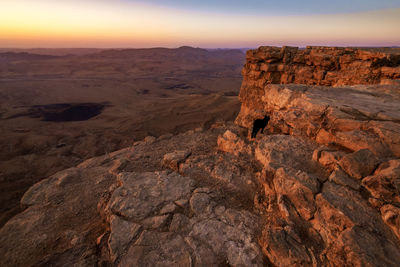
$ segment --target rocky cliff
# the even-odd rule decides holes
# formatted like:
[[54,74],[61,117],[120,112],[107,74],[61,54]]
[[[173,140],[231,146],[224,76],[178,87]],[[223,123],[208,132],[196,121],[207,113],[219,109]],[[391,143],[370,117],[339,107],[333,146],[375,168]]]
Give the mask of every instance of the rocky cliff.
[[[332,47],[310,47],[304,49],[300,49],[296,47],[261,47],[247,52],[247,62],[242,72],[245,83],[252,87],[253,85],[261,87],[268,83],[277,84],[288,84],[290,83],[312,85],[325,85],[329,86],[342,85],[367,84],[377,84],[391,80],[400,78],[400,50],[389,49],[383,52],[378,52],[379,50]],[[241,94],[243,95],[247,93],[242,90]]]
[[[222,122],[212,125],[210,129],[198,129],[174,136],[148,137],[123,150],[88,160],[76,167],[62,171],[31,187],[22,198],[21,203],[26,209],[6,223],[0,231],[0,266],[57,265],[150,266],[397,266],[400,261],[400,89],[398,85],[366,85],[331,87],[290,84],[271,84],[266,77],[246,75],[247,70],[255,62],[265,62],[265,57],[255,55],[264,51],[285,51],[289,49],[262,48],[249,52],[241,94],[242,108],[235,124]],[[252,140],[249,136],[254,120],[269,115],[271,119],[264,133],[260,133]]]
[[395,86],[319,87],[296,85],[267,85],[260,100],[261,105],[254,109],[249,105],[243,109],[237,119],[238,124],[250,127],[254,117],[260,116],[260,110],[271,116],[266,135],[261,136],[248,144],[235,133],[226,134],[219,139],[220,146],[224,151],[250,154],[262,164],[263,204],[267,213],[268,222],[264,225],[261,243],[264,251],[271,263],[278,266],[396,266],[400,259],[400,197],[400,107],[399,88]]

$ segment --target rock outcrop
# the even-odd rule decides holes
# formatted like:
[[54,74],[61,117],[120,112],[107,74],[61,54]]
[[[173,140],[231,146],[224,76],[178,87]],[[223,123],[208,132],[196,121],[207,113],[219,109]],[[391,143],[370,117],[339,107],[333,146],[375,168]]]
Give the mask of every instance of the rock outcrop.
[[[263,197],[258,199],[257,207],[264,211],[266,222],[264,226],[260,244],[271,263],[276,266],[396,266],[400,259],[400,251],[398,215],[400,203],[392,197],[398,197],[400,192],[397,164],[398,159],[382,158],[377,159],[372,152],[366,149],[354,152],[338,147],[329,147],[319,144],[306,136],[296,136],[285,134],[269,134],[257,138],[250,146],[254,146],[253,156],[262,164],[261,176],[263,188]],[[351,158],[354,164],[366,167],[359,172],[360,168],[342,168],[342,162],[347,158]],[[237,147],[235,139],[228,140],[220,136],[221,149],[232,146]],[[380,166],[371,170],[367,166]],[[359,155],[372,157],[367,160]],[[245,135],[242,139],[247,140]]]
[[[242,72],[244,78],[245,84],[250,82],[259,87],[263,87],[266,83],[279,84],[288,84],[293,83],[297,84],[333,86],[363,84],[377,84],[400,78],[400,50],[388,50],[391,52],[375,52],[372,50],[364,50],[352,48],[330,47],[314,47],[310,46],[304,49],[300,49],[296,47],[270,47],[264,46],[257,49],[247,51],[246,57],[247,61]],[[248,92],[241,90],[241,96],[247,95]]]
[[[64,265],[93,266],[309,266],[397,266],[400,261],[400,85],[364,85],[335,87],[300,85],[269,84],[267,78],[246,76],[241,91],[242,108],[236,120],[236,124],[219,122],[206,129],[198,129],[174,136],[148,137],[125,149],[86,161],[76,167],[62,171],[31,187],[20,201],[26,209],[6,223],[0,230],[0,266]],[[263,134],[250,138],[252,123],[268,114],[272,118]],[[246,68],[255,62],[257,53],[275,48],[262,48],[251,52]],[[259,55],[261,63],[266,59]]]
[[[279,266],[396,266],[400,259],[400,245],[399,241],[400,177],[398,171],[398,162],[400,155],[400,88],[394,81],[385,85],[365,85],[349,86],[356,83],[377,83],[387,78],[398,78],[399,69],[396,57],[392,56],[349,49],[311,48],[301,51],[295,48],[262,48],[247,53],[248,61],[243,70],[244,78],[240,95],[242,106],[235,124],[248,129],[246,137],[231,136],[232,129],[219,138],[220,149],[237,155],[241,153],[253,156],[263,165],[262,175],[265,192],[263,205],[269,218],[264,228],[261,241],[263,250],[272,264]],[[271,117],[266,134],[258,137],[252,142],[247,142],[254,121],[266,115]],[[295,84],[270,84],[291,82],[310,84],[335,85],[348,84],[340,87],[314,86]],[[358,74],[346,69],[353,64],[358,64]],[[374,62],[386,62],[385,72]],[[325,70],[324,78],[318,78],[318,70]],[[351,59],[344,68],[344,58]],[[308,75],[302,74],[301,67]],[[317,58],[323,60],[316,63]]]
[[174,136],[168,135],[157,138],[146,138],[130,147],[104,156],[90,159],[76,167],[62,171],[35,185],[26,192],[20,203],[27,208],[4,225],[0,231],[0,266],[59,265],[100,266],[202,266],[206,265],[263,266],[267,261],[258,242],[259,235],[262,230],[263,219],[252,204],[252,198],[258,187],[258,181],[254,175],[258,164],[248,166],[248,162],[216,150],[217,137],[226,130],[226,124],[217,124],[207,132],[199,129]]
[[[321,144],[328,146],[337,145],[352,151],[363,149],[368,149],[376,155],[381,157],[400,156],[400,124],[399,87],[394,85],[341,87],[334,88],[330,87],[295,85],[266,85],[256,96],[252,95],[242,99],[243,103],[239,114],[236,120],[237,124],[249,129],[255,119],[264,117],[264,114],[270,114],[271,118],[269,123],[270,131],[277,133],[306,136]],[[352,165],[352,162],[342,163]],[[249,87],[245,90],[253,91]],[[255,92],[258,88],[253,88]]]

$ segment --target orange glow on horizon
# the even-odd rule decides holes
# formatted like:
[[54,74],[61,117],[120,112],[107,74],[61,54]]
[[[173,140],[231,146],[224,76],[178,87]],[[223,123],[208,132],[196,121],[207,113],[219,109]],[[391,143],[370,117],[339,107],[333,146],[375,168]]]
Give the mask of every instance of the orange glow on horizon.
[[279,44],[297,45],[314,44],[337,45],[400,45],[400,9],[391,9],[378,11],[349,14],[298,16],[257,16],[214,14],[206,14],[198,12],[186,12],[178,10],[134,4],[128,4],[117,1],[111,5],[103,1],[97,1],[81,2],[73,0],[68,1],[62,0],[58,1],[40,0],[35,1],[21,0],[0,2],[0,47],[145,47],[160,46],[173,47],[183,45],[188,45],[206,47],[240,47],[255,46],[263,44]]

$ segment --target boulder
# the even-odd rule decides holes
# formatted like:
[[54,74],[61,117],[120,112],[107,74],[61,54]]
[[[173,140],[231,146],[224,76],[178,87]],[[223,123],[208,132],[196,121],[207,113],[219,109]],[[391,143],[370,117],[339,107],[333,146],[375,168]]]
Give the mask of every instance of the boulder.
[[175,151],[164,155],[162,163],[162,165],[173,170],[177,172],[179,172],[179,165],[185,161],[191,154],[191,151]]
[[356,152],[346,155],[340,160],[339,164],[348,175],[357,179],[361,179],[372,173],[375,169],[379,162],[378,158],[368,149],[363,149]]
[[400,159],[392,160],[382,163],[372,175],[364,178],[362,181],[363,186],[368,190],[373,198],[378,199],[385,202],[394,203],[400,203]]

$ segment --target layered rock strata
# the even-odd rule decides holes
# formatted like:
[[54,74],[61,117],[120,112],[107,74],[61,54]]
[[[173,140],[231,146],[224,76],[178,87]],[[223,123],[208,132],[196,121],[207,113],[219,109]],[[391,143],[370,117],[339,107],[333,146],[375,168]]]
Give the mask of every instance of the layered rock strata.
[[[240,94],[242,107],[235,124],[248,129],[244,137],[231,130],[220,136],[218,143],[221,150],[237,155],[245,154],[258,160],[262,165],[262,182],[265,194],[262,203],[269,219],[265,225],[260,243],[270,262],[278,266],[397,266],[400,254],[399,232],[400,226],[400,180],[398,164],[400,159],[400,88],[394,81],[381,85],[360,85],[350,86],[345,84],[378,83],[387,78],[398,78],[397,57],[351,49],[311,48],[301,51],[295,48],[279,48],[262,47],[247,53],[247,62],[243,70],[244,78]],[[268,114],[271,118],[265,135],[260,135],[254,140],[249,139],[254,119],[262,118]],[[384,71],[379,70],[377,62],[383,57],[386,63],[393,60]],[[336,85],[335,87],[286,84],[292,82],[307,84]],[[357,72],[348,71],[347,67],[358,64]],[[318,73],[321,69],[327,72],[319,78]],[[345,54],[350,61],[343,66]],[[335,68],[332,62],[337,63]]]
[[[242,72],[245,83],[252,83],[256,86],[261,87],[268,83],[277,84],[291,84],[289,83],[312,85],[324,85],[329,86],[363,84],[376,84],[388,82],[391,80],[400,78],[400,51],[394,49],[383,52],[374,52],[374,50],[364,50],[352,48],[330,47],[308,47],[304,49],[300,49],[296,47],[272,47],[264,46],[254,50],[248,50],[246,56],[247,60]],[[241,96],[246,95],[246,92],[241,91]]]

